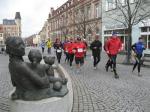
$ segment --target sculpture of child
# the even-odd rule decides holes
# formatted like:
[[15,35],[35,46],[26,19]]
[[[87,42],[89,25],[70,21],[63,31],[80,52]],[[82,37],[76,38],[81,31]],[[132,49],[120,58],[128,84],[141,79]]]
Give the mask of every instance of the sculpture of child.
[[42,77],[43,75],[44,77],[46,73],[49,79],[51,85],[52,84],[53,89],[57,91],[60,91],[62,87],[62,84],[66,84],[67,82],[67,80],[65,79],[60,78],[58,77],[59,78],[54,77],[54,70],[52,66],[54,64],[55,58],[56,57],[53,57],[49,56],[51,57],[46,57],[45,55],[44,60],[46,64],[40,64],[40,63],[42,59],[42,55],[40,51],[36,49],[32,49],[29,53],[28,57],[31,63],[30,65],[29,65],[32,70],[35,71],[36,71],[37,74]]

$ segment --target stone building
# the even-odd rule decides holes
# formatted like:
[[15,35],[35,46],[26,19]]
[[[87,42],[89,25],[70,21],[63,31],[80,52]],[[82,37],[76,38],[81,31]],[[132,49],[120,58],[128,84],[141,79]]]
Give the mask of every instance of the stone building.
[[100,35],[101,38],[101,1],[99,0],[69,0],[61,6],[55,10],[53,9],[55,8],[51,8],[51,11],[49,15],[48,22],[48,31],[49,37],[53,38],[53,40],[57,37],[64,39],[67,37],[72,37],[79,36],[83,38],[86,38],[88,42],[92,41],[95,34],[96,35]]
[[20,12],[16,12],[15,19],[10,20],[12,19],[3,19],[3,31],[4,35],[2,36],[4,36],[4,40],[8,37],[13,37],[14,36],[21,37],[21,32],[22,34],[21,29],[21,19]]
[[49,38],[50,38],[48,27],[49,23],[48,25],[48,21],[45,21],[44,26],[43,26],[41,31],[39,33],[41,41],[47,41],[48,39]]
[[4,25],[0,24],[0,46],[3,46],[4,45],[4,41],[3,32],[3,26]]

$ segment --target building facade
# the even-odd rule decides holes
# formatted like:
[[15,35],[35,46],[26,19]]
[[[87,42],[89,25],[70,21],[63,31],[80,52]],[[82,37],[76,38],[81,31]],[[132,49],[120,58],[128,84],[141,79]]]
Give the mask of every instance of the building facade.
[[61,38],[62,40],[69,37],[74,37],[79,36],[83,38],[86,38],[88,42],[90,42],[92,41],[94,36],[97,35],[101,35],[101,4],[100,0],[69,0],[61,6],[55,10],[52,7],[51,10],[48,20],[48,34],[52,39],[53,40],[57,37]]
[[15,19],[9,20],[11,19],[3,19],[3,32],[4,42],[7,37],[12,37],[16,36],[17,37],[21,37],[21,32],[22,34],[21,29],[21,19],[20,12],[16,12]]
[[[102,32],[102,43],[104,44],[106,39],[110,37],[113,31],[117,32],[119,37],[120,37],[124,45],[124,49],[126,52],[127,48],[128,32],[126,25],[123,24],[126,23],[124,17],[121,16],[122,14],[121,10],[117,8],[118,6],[116,4],[115,0],[102,0],[102,25],[103,23]],[[137,42],[139,37],[143,37],[143,38],[145,45],[146,48],[145,53],[150,53],[150,35],[149,37],[150,31],[150,20],[150,16],[146,16],[144,22],[145,20],[145,24],[143,24],[143,20],[137,24],[133,25],[132,30],[132,44],[136,42]],[[148,0],[144,0],[142,5],[141,10],[138,10],[138,13],[135,19],[136,19],[147,11],[149,12],[150,10],[149,4],[150,6],[150,1]],[[136,1],[137,0],[129,0],[131,7],[131,11],[133,11],[135,9]],[[121,8],[125,8],[127,4],[126,1],[127,0],[120,0]],[[142,7],[146,8],[145,9],[145,12],[142,12]]]
[[41,40],[42,41],[47,41],[48,39],[49,38],[50,38],[48,27],[49,27],[48,21],[45,21],[44,26],[43,26],[41,31],[39,33]]
[[4,25],[0,24],[0,46],[3,46],[4,45],[4,41],[3,32],[3,26]]

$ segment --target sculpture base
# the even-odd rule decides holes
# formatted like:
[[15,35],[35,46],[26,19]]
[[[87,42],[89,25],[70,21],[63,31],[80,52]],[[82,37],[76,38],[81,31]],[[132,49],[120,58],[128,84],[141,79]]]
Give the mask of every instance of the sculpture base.
[[38,101],[31,101],[15,100],[10,100],[10,112],[71,112],[72,108],[73,100],[73,93],[71,79],[69,75],[63,68],[60,64],[58,67],[60,73],[62,73],[67,79],[68,77],[68,81],[67,86],[69,91],[68,94],[63,97],[54,97],[45,99]]
[[10,112],[70,112],[70,106],[71,108],[70,104],[66,104],[69,103],[69,95],[68,93],[65,97],[61,98],[55,98],[57,97],[53,98],[46,99],[39,101],[20,101],[22,100],[11,101],[11,103]]

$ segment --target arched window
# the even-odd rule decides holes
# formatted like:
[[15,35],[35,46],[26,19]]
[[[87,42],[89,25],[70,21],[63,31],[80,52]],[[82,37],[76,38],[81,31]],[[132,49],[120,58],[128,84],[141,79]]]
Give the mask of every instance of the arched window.
[[99,28],[96,28],[96,34],[99,34],[100,32]]
[[91,29],[88,29],[88,34],[92,34],[92,33]]

